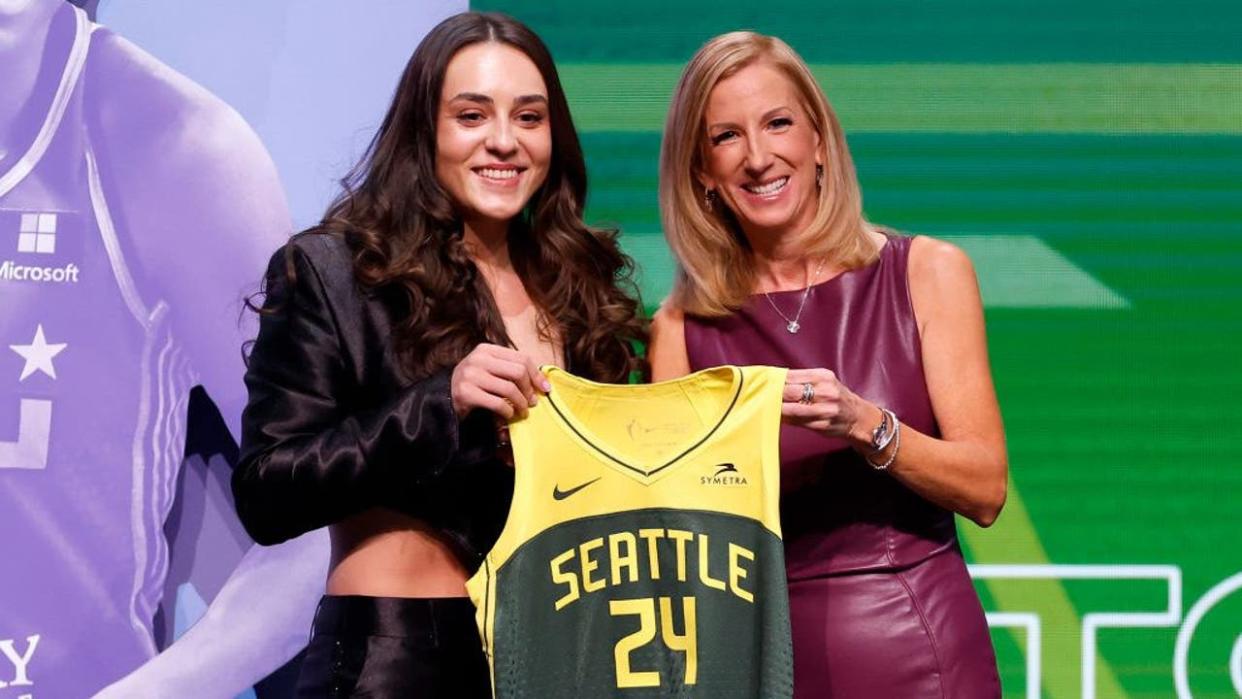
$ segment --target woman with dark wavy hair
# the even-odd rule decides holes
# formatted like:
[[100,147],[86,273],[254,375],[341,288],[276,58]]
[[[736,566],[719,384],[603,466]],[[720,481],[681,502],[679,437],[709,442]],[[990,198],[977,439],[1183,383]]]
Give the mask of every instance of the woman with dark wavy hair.
[[596,380],[619,383],[644,368],[632,348],[647,337],[630,278],[631,263],[618,249],[615,232],[590,228],[581,220],[587,187],[583,154],[547,47],[527,27],[505,16],[465,12],[434,27],[411,57],[379,132],[319,226],[294,237],[274,258],[268,272],[260,332],[250,354],[241,459],[232,481],[237,508],[246,529],[259,543],[272,544],[328,524],[332,541],[332,561],[299,685],[300,696],[490,696],[487,668],[464,584],[504,524],[512,489],[512,472],[498,457],[498,422],[523,415],[549,387],[538,366],[551,363]]

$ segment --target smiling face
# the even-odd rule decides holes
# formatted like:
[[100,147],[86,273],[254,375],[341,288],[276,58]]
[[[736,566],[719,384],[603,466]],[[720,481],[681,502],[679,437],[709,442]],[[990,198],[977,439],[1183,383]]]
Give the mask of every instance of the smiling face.
[[552,149],[546,86],[535,64],[523,52],[506,44],[487,41],[462,48],[448,64],[442,89],[437,129],[436,176],[467,223],[477,225],[506,223],[519,213],[547,178]]
[[733,213],[747,236],[796,234],[804,230],[814,218],[817,206],[816,166],[820,163],[820,139],[795,85],[782,71],[768,63],[760,61],[747,66],[716,84],[709,95],[705,116],[706,133],[703,151],[703,172],[699,173],[700,182],[715,193]]

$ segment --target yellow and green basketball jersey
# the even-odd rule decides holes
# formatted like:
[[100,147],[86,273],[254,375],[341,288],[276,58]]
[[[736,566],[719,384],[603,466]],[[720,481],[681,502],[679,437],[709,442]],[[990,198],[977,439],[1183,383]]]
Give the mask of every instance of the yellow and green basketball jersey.
[[679,379],[650,385],[612,385],[589,382],[554,368],[546,370],[552,389],[526,417],[510,426],[517,480],[511,510],[500,538],[468,585],[498,698],[523,697],[791,697],[792,663],[788,605],[779,517],[779,427],[784,368],[727,366],[704,370]]

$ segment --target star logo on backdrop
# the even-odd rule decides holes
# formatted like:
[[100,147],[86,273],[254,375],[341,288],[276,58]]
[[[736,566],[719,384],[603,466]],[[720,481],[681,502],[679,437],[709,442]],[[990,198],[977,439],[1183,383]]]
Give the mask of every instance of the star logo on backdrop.
[[67,347],[67,343],[48,343],[45,337],[43,327],[38,324],[32,343],[24,345],[9,345],[11,349],[23,358],[25,362],[19,381],[23,381],[38,370],[54,379],[57,378],[53,362],[54,358]]

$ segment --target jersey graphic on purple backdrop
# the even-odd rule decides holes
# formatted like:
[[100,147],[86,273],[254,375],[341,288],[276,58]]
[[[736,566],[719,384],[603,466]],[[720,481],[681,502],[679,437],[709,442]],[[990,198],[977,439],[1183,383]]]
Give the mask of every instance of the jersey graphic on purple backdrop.
[[[0,581],[6,608],[2,628],[28,643],[26,652],[59,667],[136,666],[155,653],[150,626],[167,551],[160,530],[168,505],[168,484],[179,462],[183,428],[174,417],[184,411],[189,388],[195,383],[181,351],[168,332],[164,301],[143,299],[137,290],[102,193],[95,157],[81,128],[81,79],[92,31],[84,15],[73,12],[72,37],[47,114],[26,151],[0,175],[0,236],[0,277],[6,309],[0,321],[0,336],[12,351],[1,374],[7,400],[0,404],[0,424],[17,426],[15,437],[0,442],[0,467],[8,469],[0,499],[6,531],[21,533],[18,549],[30,548],[19,573]],[[99,687],[99,679],[82,672],[79,682],[63,684],[68,696]],[[80,642],[107,637],[108,644]]]
[[[243,399],[239,342],[250,332],[237,324],[238,298],[261,272],[267,255],[289,228],[287,210],[269,158],[243,121],[226,106],[60,0],[0,1],[0,91],[7,96],[0,113],[0,526],[8,565],[0,578],[0,698],[87,696],[144,665],[143,694],[185,695],[158,663],[153,621],[162,596],[169,554],[163,529],[171,508],[185,446],[186,409],[190,388],[202,383],[233,426]],[[301,646],[322,575],[323,541],[306,541],[287,548],[251,551],[221,592],[219,610],[180,654],[193,654],[203,665],[196,695],[234,694],[279,665]],[[261,598],[268,613],[256,621],[252,610]]]

